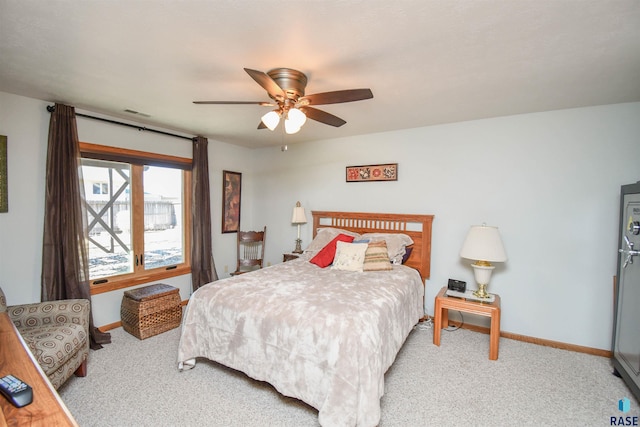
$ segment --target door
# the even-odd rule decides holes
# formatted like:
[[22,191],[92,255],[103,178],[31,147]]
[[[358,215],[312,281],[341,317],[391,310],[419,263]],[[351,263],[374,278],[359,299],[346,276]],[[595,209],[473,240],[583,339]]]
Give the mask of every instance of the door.
[[640,183],[622,187],[621,198],[619,241],[619,251],[617,272],[618,282],[616,300],[616,312],[613,345],[614,367],[617,372],[625,381],[636,397],[640,401],[640,310],[637,310],[640,306]]

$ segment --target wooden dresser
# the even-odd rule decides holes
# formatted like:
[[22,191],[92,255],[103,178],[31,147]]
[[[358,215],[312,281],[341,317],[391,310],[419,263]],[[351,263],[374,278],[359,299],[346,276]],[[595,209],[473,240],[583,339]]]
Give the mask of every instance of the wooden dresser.
[[0,427],[9,426],[36,426],[40,427],[79,426],[26,346],[22,338],[11,321],[7,313],[3,311],[0,315],[0,378],[11,373],[31,386],[33,390],[33,402],[21,408],[14,407],[4,396],[0,395]]

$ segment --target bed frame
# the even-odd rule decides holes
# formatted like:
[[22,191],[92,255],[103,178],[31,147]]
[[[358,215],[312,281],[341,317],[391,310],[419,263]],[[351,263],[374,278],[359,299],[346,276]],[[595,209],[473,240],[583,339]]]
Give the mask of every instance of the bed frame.
[[423,282],[430,277],[431,241],[433,215],[364,213],[348,212],[312,211],[313,221],[313,237],[315,238],[318,229],[325,227],[334,227],[362,234],[367,233],[402,233],[411,237],[414,241],[412,253],[405,264],[418,270],[422,278]]

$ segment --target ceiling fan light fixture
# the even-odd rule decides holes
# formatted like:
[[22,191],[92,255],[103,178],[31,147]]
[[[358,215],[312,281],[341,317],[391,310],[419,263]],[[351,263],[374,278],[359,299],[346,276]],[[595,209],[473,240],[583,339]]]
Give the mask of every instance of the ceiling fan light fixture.
[[294,134],[298,132],[301,128],[302,127],[295,126],[295,125],[291,120],[287,119],[286,118],[284,123],[285,131],[288,134]]
[[275,107],[276,109],[262,116],[257,129],[268,129],[272,131],[278,126],[281,120],[285,121],[283,127],[287,134],[297,133],[305,123],[308,118],[320,123],[332,126],[337,128],[347,123],[346,121],[325,111],[316,108],[317,105],[338,104],[374,98],[369,88],[340,90],[306,95],[305,90],[307,82],[307,76],[300,71],[288,68],[278,68],[270,70],[266,73],[258,70],[244,68],[245,72],[259,85],[265,90],[273,102],[253,101],[194,101],[195,104],[233,105],[248,104]]
[[288,112],[287,119],[292,122],[295,127],[301,128],[304,123],[306,122],[307,118],[305,114],[300,110],[296,108],[291,108]]
[[300,110],[296,108],[290,108],[287,113],[284,124],[286,134],[292,134],[297,133],[305,123],[307,118],[305,114]]
[[280,116],[277,110],[273,110],[263,115],[261,119],[264,124],[268,129],[272,131],[276,128],[279,123],[280,119]]

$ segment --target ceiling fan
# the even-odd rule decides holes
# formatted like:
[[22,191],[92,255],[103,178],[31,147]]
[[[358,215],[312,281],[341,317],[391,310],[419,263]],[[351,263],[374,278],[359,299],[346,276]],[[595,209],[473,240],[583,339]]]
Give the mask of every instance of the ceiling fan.
[[319,105],[343,103],[374,98],[370,89],[355,89],[335,91],[305,95],[305,88],[308,80],[304,73],[290,68],[276,68],[265,73],[261,71],[245,68],[243,69],[262,87],[266,90],[273,102],[249,101],[194,101],[194,104],[225,104],[230,105],[248,104],[277,107],[263,116],[258,128],[274,130],[283,118],[286,133],[291,134],[298,132],[307,118],[336,127],[344,125],[346,121],[336,116],[313,107]]

